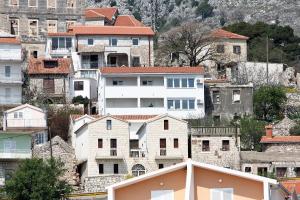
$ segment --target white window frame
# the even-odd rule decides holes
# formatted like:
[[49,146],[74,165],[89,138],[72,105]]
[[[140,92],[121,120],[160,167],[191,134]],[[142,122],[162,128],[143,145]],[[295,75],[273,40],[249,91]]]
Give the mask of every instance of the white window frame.
[[[195,102],[195,99],[193,98],[167,98],[167,110],[183,111],[194,110],[196,110],[197,106]],[[180,107],[176,109],[175,106],[175,101],[178,100],[180,101]],[[187,108],[183,108],[183,100],[187,100]],[[194,103],[194,108],[191,109],[190,106],[190,101],[193,101]],[[168,101],[173,101],[171,108],[168,107]]]
[[35,8],[39,7],[38,6],[38,0],[35,0],[36,4],[36,6],[31,6],[30,4],[30,0],[28,0],[28,7]]
[[165,197],[167,196],[163,195],[164,198],[163,199],[168,200],[174,200],[174,190],[151,190],[151,200],[159,200],[163,198],[160,197],[162,196],[161,193],[169,193],[169,195],[167,195],[168,198]]
[[72,9],[76,8],[76,0],[73,0],[74,6],[73,7],[69,7],[68,4],[68,0],[66,0],[66,7]]
[[[12,20],[16,20],[18,23],[18,29],[17,34],[14,35],[19,36],[19,31],[20,33],[19,29],[20,25],[19,24],[19,19],[14,19],[10,18],[9,21],[10,24],[9,24],[11,27],[11,22]],[[11,33],[11,30],[10,31]]]
[[[39,33],[39,20],[37,19],[28,19],[28,36],[33,37],[38,37]],[[30,34],[30,22],[33,22],[31,21],[36,21],[37,23],[37,27],[36,25],[37,31],[36,30],[37,34],[35,35]]]
[[[210,200],[214,200],[213,197],[213,192],[215,191],[224,193],[224,191],[230,191],[231,193],[231,199],[229,200],[233,200],[234,192],[233,188],[214,188],[210,189]],[[222,195],[221,198],[217,199],[220,200],[226,200],[228,199],[224,199],[224,195]]]
[[[87,41],[87,45],[90,46],[94,46],[94,38],[88,38]],[[92,44],[89,44],[89,40],[92,40]]]
[[50,7],[49,4],[49,0],[47,0],[47,9],[50,8],[56,8],[57,6],[57,0],[52,0],[55,2],[55,6],[54,7]]
[[[58,27],[58,20],[47,20],[47,32],[50,33],[57,33]],[[54,32],[49,32],[49,23],[51,22],[55,22],[56,26],[56,28]]]
[[17,5],[12,5],[12,0],[9,0],[9,6],[14,6],[19,7],[20,2],[19,1],[21,0],[17,0],[18,4],[17,2]]
[[[118,45],[118,38],[114,37],[110,37],[109,40],[110,40],[109,45],[113,47],[119,46]],[[112,42],[113,39],[117,40],[116,41],[116,45],[113,45]]]
[[[233,89],[232,92],[232,104],[241,104],[241,90],[239,89]],[[234,101],[234,93],[235,91],[239,91],[239,102]]]
[[[139,46],[140,44],[140,39],[138,38],[132,38],[132,45],[135,46]],[[135,39],[139,42],[138,43],[137,45],[134,45],[133,39],[134,41]]]

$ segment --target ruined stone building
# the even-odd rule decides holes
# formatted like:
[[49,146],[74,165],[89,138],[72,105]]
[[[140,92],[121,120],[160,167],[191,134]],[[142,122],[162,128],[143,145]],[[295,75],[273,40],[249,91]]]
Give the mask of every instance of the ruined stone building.
[[242,171],[251,173],[256,174],[265,175],[272,174],[279,178],[283,178],[300,177],[300,136],[283,135],[281,134],[273,133],[273,127],[269,124],[266,128],[266,135],[262,137],[260,142],[263,146],[263,152],[249,151],[241,151],[241,167]]
[[253,112],[253,84],[243,85],[236,85],[232,84],[225,80],[205,80],[205,111],[207,115],[211,115],[216,123],[217,123],[224,119],[229,120],[234,119],[238,119],[246,115],[251,115]]
[[0,29],[12,34],[19,36],[22,42],[23,46],[27,50],[28,54],[36,57],[44,55],[45,49],[45,37],[48,32],[65,32],[71,24],[75,23],[83,18],[83,11],[82,11],[84,0],[0,0]]
[[191,127],[191,158],[195,161],[206,163],[219,166],[233,169],[240,170],[240,132],[239,128],[235,127]]

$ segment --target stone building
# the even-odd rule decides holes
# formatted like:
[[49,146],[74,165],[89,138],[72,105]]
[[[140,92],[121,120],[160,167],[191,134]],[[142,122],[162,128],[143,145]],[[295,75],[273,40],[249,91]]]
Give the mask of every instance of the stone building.
[[[64,174],[61,178],[67,181],[70,185],[74,187],[74,189],[78,189],[79,182],[78,175],[76,171],[76,165],[75,150],[62,139],[59,136],[55,136],[57,137],[52,138],[52,156],[57,159],[60,159],[64,164],[64,169],[66,170]],[[47,159],[51,158],[51,154],[50,141],[46,143],[41,145],[35,145],[33,148],[32,153],[33,157],[38,158]]]
[[72,126],[76,131],[69,132],[76,135],[75,142],[75,153],[78,160],[78,170],[80,174],[81,183],[85,192],[101,192],[107,186],[125,179],[126,177],[137,176],[162,168],[184,161],[188,158],[188,131],[187,122],[181,120],[168,115],[155,116],[151,115],[109,115],[105,116],[98,116],[95,120],[87,122],[79,128],[76,123],[83,123],[77,120]]
[[268,125],[266,128],[266,136],[263,136],[260,141],[263,146],[263,152],[248,151],[244,152],[243,150],[241,153],[241,165],[242,171],[249,172],[249,173],[265,175],[270,174],[274,174],[278,178],[283,178],[300,177],[300,136],[293,136],[273,135],[272,126]]
[[50,103],[65,103],[71,101],[70,88],[70,83],[72,80],[72,65],[71,60],[67,58],[54,59],[30,58],[28,66],[29,88],[33,94],[34,98],[42,98],[46,101]]
[[83,14],[84,0],[0,0],[0,29],[12,34],[20,37],[22,44],[30,55],[36,56],[43,56],[45,51],[45,37],[48,32],[65,32],[71,24],[81,21],[83,18]]
[[236,85],[232,84],[225,80],[205,80],[205,111],[207,115],[212,115],[214,121],[218,121],[226,119],[236,119],[246,115],[251,115],[253,112],[253,84],[243,85]]
[[192,159],[195,161],[206,163],[219,166],[233,169],[240,170],[240,133],[239,128],[235,127],[191,127],[191,149]]

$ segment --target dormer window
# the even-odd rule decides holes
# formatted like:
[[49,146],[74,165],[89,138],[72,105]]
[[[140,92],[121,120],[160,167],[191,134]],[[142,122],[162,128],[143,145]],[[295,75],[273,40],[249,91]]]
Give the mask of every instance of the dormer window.
[[44,68],[53,68],[58,67],[58,60],[44,60]]

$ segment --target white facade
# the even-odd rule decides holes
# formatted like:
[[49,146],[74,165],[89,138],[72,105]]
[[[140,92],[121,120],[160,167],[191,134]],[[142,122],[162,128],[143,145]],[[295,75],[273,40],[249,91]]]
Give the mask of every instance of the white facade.
[[77,96],[82,96],[83,98],[87,97],[89,99],[93,100],[97,99],[97,87],[98,83],[97,80],[90,78],[74,78],[73,81],[71,88],[72,94],[72,96],[76,97]]
[[200,118],[204,116],[204,78],[203,74],[149,74],[145,73],[139,74],[102,74],[100,75],[99,88],[99,98],[98,102],[99,106],[99,113],[104,115],[107,114],[117,115],[128,114],[134,114],[157,115],[166,113],[183,119],[192,118]]
[[74,35],[70,35],[66,34],[66,35],[58,33],[53,33],[53,35],[47,37],[46,46],[46,54],[45,52],[46,57],[51,58],[56,58],[71,57],[71,53],[74,52],[75,52],[75,41],[76,43],[75,37]]
[[21,104],[22,100],[22,59],[22,55],[21,44],[6,44],[0,43],[0,105],[4,105]]

